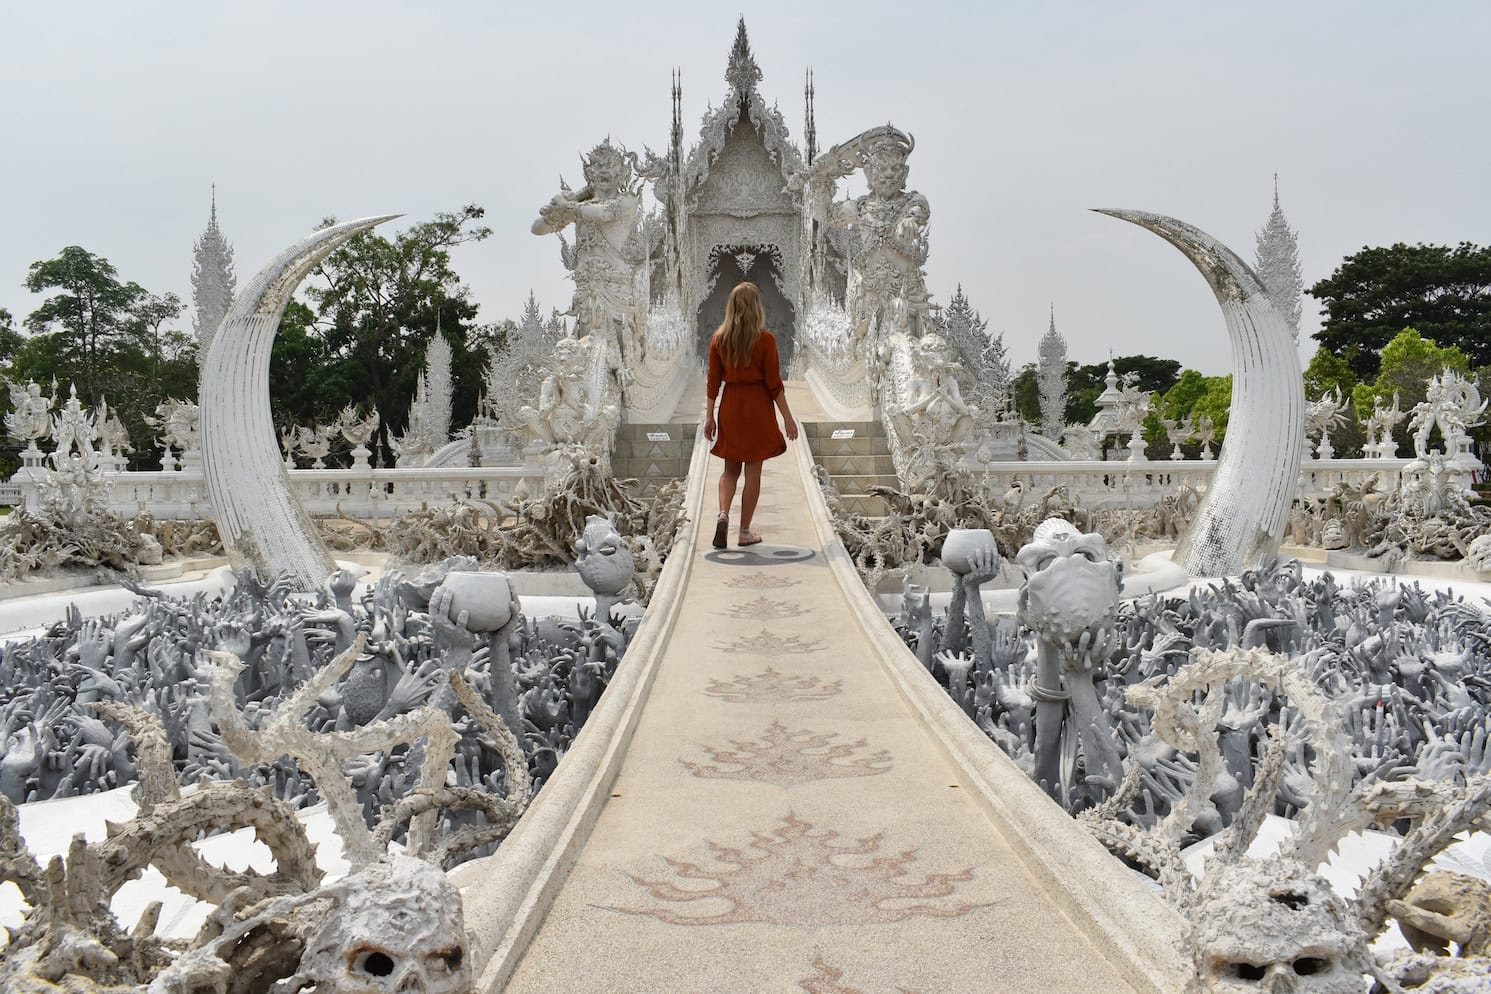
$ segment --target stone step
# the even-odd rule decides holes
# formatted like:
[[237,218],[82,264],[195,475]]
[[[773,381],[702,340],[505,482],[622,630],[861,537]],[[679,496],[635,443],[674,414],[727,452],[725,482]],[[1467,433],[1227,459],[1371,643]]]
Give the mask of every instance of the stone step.
[[858,437],[850,439],[835,440],[827,438],[811,439],[807,440],[811,450],[816,457],[857,455],[864,456],[889,455],[887,438],[881,437]]
[[613,458],[638,459],[688,459],[693,453],[693,440],[678,440],[667,442],[651,442],[619,439],[613,450]]
[[887,474],[831,474],[834,485],[842,495],[862,495],[867,493],[870,486],[898,487],[898,477],[893,473]]
[[821,465],[832,475],[877,474],[895,474],[895,467],[890,454],[830,454],[817,456],[816,462]]
[[667,434],[671,441],[690,440],[695,436],[697,423],[681,422],[677,423],[629,423],[619,426],[616,433],[616,439],[618,443],[632,440],[646,442],[649,435]]
[[834,431],[843,430],[853,430],[855,438],[885,438],[884,426],[879,421],[815,421],[813,422],[804,422],[802,426],[805,436],[812,441],[831,438]]
[[859,495],[841,495],[841,501],[844,508],[848,513],[873,518],[882,518],[888,516],[890,512],[888,505],[884,497],[861,494]]
[[625,478],[670,480],[681,478],[687,474],[691,460],[687,458],[618,458],[613,455],[612,464],[614,474],[618,477]]

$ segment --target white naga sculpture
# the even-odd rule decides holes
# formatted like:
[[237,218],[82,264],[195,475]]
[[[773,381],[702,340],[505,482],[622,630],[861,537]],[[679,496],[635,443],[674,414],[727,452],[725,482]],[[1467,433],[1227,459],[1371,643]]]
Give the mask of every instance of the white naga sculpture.
[[956,472],[965,444],[974,426],[976,411],[963,400],[955,374],[955,363],[940,335],[929,333],[917,341],[899,336],[890,375],[895,385],[882,396],[882,405],[893,436],[892,447],[901,481],[911,491],[937,492]]
[[376,410],[366,417],[360,416],[354,405],[348,404],[340,413],[334,427],[353,447],[352,452],[354,468],[366,469],[371,452],[367,446],[376,431],[380,419]]
[[537,407],[522,407],[518,415],[541,444],[547,484],[555,487],[564,480],[565,459],[580,455],[609,461],[610,436],[620,422],[620,409],[614,398],[606,396],[611,377],[597,374],[597,368],[604,368],[606,344],[600,336],[594,335],[581,339],[563,338],[554,346],[552,371],[543,381],[540,387]]
[[1373,411],[1366,423],[1367,439],[1363,449],[1369,457],[1382,458],[1392,458],[1396,456],[1397,444],[1393,436],[1394,429],[1403,421],[1407,414],[1401,410],[1399,393],[1395,390],[1391,406],[1387,405],[1382,397],[1375,397]]
[[1416,458],[1423,459],[1430,453],[1430,439],[1433,431],[1437,426],[1441,436],[1444,452],[1457,467],[1469,471],[1479,469],[1479,461],[1470,452],[1469,429],[1483,423],[1487,402],[1482,400],[1476,384],[1450,369],[1445,369],[1440,375],[1430,378],[1426,400],[1415,406],[1410,418],[1410,425]]
[[267,578],[286,572],[301,590],[316,590],[335,567],[319,533],[291,491],[271,415],[268,378],[270,350],[283,312],[296,287],[321,260],[352,236],[398,215],[387,215],[331,225],[292,245],[256,274],[237,297],[215,336],[201,366],[200,415],[205,482],[223,543],[231,559]]
[[23,465],[34,466],[40,464],[43,454],[36,443],[50,436],[52,424],[51,411],[55,399],[44,395],[40,384],[32,381],[24,386],[8,384],[13,412],[3,416],[7,432],[14,440],[26,443],[26,447],[21,453]]
[[168,398],[157,405],[154,416],[146,416],[145,422],[160,433],[157,440],[162,447],[162,469],[169,471],[177,467],[172,454],[173,449],[182,453],[184,462],[186,452],[196,452],[200,446],[200,407],[195,403]]
[[[851,230],[850,267],[847,302],[853,335],[876,343],[899,331],[919,337],[932,323],[923,268],[928,256],[929,202],[921,193],[907,190],[908,158],[916,145],[911,135],[887,125],[869,130],[823,153],[809,169],[808,186],[811,213],[819,223]],[[834,181],[863,167],[870,192],[851,201],[830,202]]]
[[1280,546],[1299,475],[1304,424],[1304,391],[1296,344],[1286,322],[1274,308],[1260,279],[1239,257],[1207,233],[1173,218],[1138,211],[1107,210],[1099,211],[1149,229],[1169,241],[1190,259],[1210,284],[1224,314],[1233,352],[1233,393],[1226,441],[1211,485],[1194,520],[1179,541],[1174,558],[1191,576],[1228,576],[1272,563]]
[[577,319],[576,336],[583,337],[595,332],[618,348],[627,366],[643,358],[647,300],[644,266],[647,254],[640,223],[641,179],[634,179],[635,156],[606,139],[582,159],[586,184],[580,191],[572,191],[561,182],[561,191],[542,207],[531,229],[535,235],[559,234],[572,223],[576,228],[573,247],[560,234],[562,259],[576,286],[570,313]]

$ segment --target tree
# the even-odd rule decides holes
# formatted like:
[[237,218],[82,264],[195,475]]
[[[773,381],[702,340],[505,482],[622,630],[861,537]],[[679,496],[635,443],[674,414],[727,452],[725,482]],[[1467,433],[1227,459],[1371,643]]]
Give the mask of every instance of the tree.
[[[1074,362],[1069,367],[1066,377],[1067,400],[1066,405],[1066,423],[1089,423],[1097,411],[1097,401],[1106,386],[1107,363],[1077,366]],[[1177,361],[1142,355],[1131,355],[1113,358],[1114,371],[1122,378],[1134,374],[1134,386],[1147,392],[1164,394],[1177,382],[1181,364]]]
[[1317,398],[1338,389],[1344,397],[1351,397],[1357,381],[1348,358],[1342,356],[1325,347],[1321,347],[1316,350],[1304,372],[1304,384],[1307,397]]
[[385,465],[393,461],[388,437],[404,430],[426,347],[439,326],[453,350],[454,416],[457,423],[467,423],[475,413],[491,330],[476,324],[477,305],[470,299],[469,290],[450,266],[450,249],[489,237],[491,229],[478,223],[485,213],[481,207],[469,204],[457,211],[437,213],[433,220],[414,225],[388,239],[374,232],[359,233],[312,272],[318,282],[305,290],[317,314],[309,333],[320,337],[327,378],[337,382],[338,391],[317,396],[313,414],[327,421],[346,403],[376,407],[381,416],[376,442]]
[[1297,233],[1291,229],[1280,205],[1276,173],[1273,209],[1264,227],[1256,235],[1255,268],[1264,285],[1267,297],[1284,320],[1297,341],[1301,316],[1302,272],[1298,254]]
[[1416,329],[1408,328],[1396,335],[1382,350],[1379,372],[1373,380],[1356,385],[1350,393],[1359,418],[1364,419],[1371,415],[1376,397],[1390,404],[1395,392],[1399,395],[1401,408],[1405,410],[1426,399],[1428,379],[1447,368],[1469,375],[1470,365],[1465,354],[1457,347],[1442,348],[1433,340],[1424,338]]
[[1314,337],[1320,344],[1346,357],[1359,381],[1366,382],[1378,375],[1380,352],[1400,331],[1411,327],[1445,347],[1456,346],[1477,365],[1491,364],[1491,249],[1466,242],[1456,247],[1396,244],[1387,248],[1365,248],[1344,260],[1331,276],[1316,283],[1308,292],[1324,303],[1325,323]]
[[105,381],[105,367],[109,353],[129,337],[136,309],[149,295],[136,282],[122,283],[112,263],[77,246],[67,246],[56,258],[32,263],[24,287],[36,294],[59,290],[26,318],[25,324],[34,334],[53,338],[56,348],[51,350],[67,379],[76,383],[81,396],[95,402]]
[[22,342],[11,357],[9,374],[13,379],[76,385],[81,400],[91,407],[106,399],[122,418],[136,450],[130,461],[139,468],[152,462],[151,431],[143,420],[165,397],[192,397],[198,388],[194,339],[171,326],[184,309],[175,293],[152,294],[134,282],[122,282],[110,261],[77,246],[68,246],[54,259],[32,263],[25,286],[35,294],[55,290],[24,322],[32,334]]
[[0,307],[0,364],[8,364],[23,345],[25,340],[24,335],[14,326],[14,317],[8,309]]

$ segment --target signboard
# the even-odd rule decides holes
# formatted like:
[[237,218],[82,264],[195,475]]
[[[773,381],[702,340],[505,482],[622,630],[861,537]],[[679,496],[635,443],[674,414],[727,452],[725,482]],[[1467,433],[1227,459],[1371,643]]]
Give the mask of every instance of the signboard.
[[832,440],[846,440],[854,438],[855,434],[855,429],[834,429],[831,434]]
[[649,442],[671,442],[671,435],[667,432],[647,432],[646,437]]

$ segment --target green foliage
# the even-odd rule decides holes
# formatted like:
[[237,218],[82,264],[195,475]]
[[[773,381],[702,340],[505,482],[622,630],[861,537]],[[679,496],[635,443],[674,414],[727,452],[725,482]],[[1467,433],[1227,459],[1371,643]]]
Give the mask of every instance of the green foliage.
[[133,282],[122,282],[111,262],[78,246],[67,246],[55,258],[32,263],[24,286],[33,293],[53,292],[24,321],[32,335],[12,340],[0,329],[0,352],[9,348],[7,377],[14,381],[57,382],[65,397],[66,384],[74,385],[85,404],[94,408],[104,399],[123,419],[134,447],[131,464],[140,469],[153,464],[152,432],[143,419],[166,397],[194,397],[198,388],[195,339],[168,325],[178,319],[184,307],[174,293],[155,295]]
[[1037,367],[1035,363],[1028,363],[1022,366],[1012,381],[1012,401],[1015,412],[1025,421],[1030,424],[1039,424],[1041,420]]
[[[1069,362],[1066,378],[1067,388],[1067,403],[1065,415],[1067,423],[1088,423],[1097,412],[1097,400],[1106,387],[1107,363],[1079,366],[1074,362]],[[1121,377],[1131,373],[1137,374],[1137,387],[1152,393],[1164,393],[1176,383],[1181,365],[1178,361],[1142,355],[1116,357],[1113,361],[1115,372]]]
[[1416,329],[1408,328],[1397,334],[1382,350],[1380,368],[1374,379],[1354,385],[1351,395],[1358,417],[1364,420],[1371,415],[1375,399],[1379,397],[1389,405],[1395,392],[1399,395],[1400,405],[1404,411],[1425,399],[1428,379],[1448,368],[1464,374],[1469,374],[1470,364],[1465,354],[1457,346],[1441,347],[1433,340],[1423,337]]
[[1318,348],[1304,372],[1304,385],[1307,398],[1318,398],[1339,389],[1343,397],[1351,397],[1357,384],[1357,378],[1348,359],[1323,346]]
[[24,335],[14,326],[14,317],[8,309],[0,307],[0,364],[8,364],[23,345],[25,340]]
[[1187,369],[1182,372],[1173,386],[1163,394],[1158,409],[1164,418],[1180,420],[1190,415],[1197,402],[1205,396],[1208,390],[1210,378],[1196,370]]
[[[374,407],[383,415],[375,443],[386,465],[393,460],[388,437],[407,428],[407,414],[421,371],[422,355],[438,328],[452,346],[453,424],[466,423],[474,416],[486,363],[485,346],[496,334],[475,324],[477,306],[450,263],[450,249],[487,238],[492,229],[478,223],[485,213],[481,206],[468,205],[455,212],[442,212],[389,238],[372,231],[357,235],[325,260],[312,274],[316,281],[305,292],[314,308],[314,322],[302,310],[282,323],[283,349],[277,341],[272,375],[289,393],[276,397],[284,423],[326,422],[348,403]],[[316,370],[286,368],[286,362],[316,361]]]
[[[1231,397],[1231,376],[1207,376],[1196,370],[1186,369],[1180,373],[1173,385],[1158,399],[1151,417],[1157,426],[1161,417],[1178,421],[1206,414],[1211,417],[1216,428],[1216,436],[1212,443],[1214,449],[1220,445],[1224,437]],[[1146,425],[1146,440],[1153,446],[1163,435],[1154,433],[1147,420]],[[1183,447],[1192,454],[1199,452],[1200,444],[1192,441]],[[1165,453],[1170,451],[1166,441]]]
[[1491,249],[1466,242],[1455,247],[1396,244],[1387,248],[1365,248],[1346,259],[1332,274],[1307,290],[1324,304],[1325,321],[1315,340],[1346,358],[1359,382],[1371,380],[1379,373],[1379,355],[1401,330],[1412,327],[1445,346],[1458,346],[1477,365],[1491,364]]

